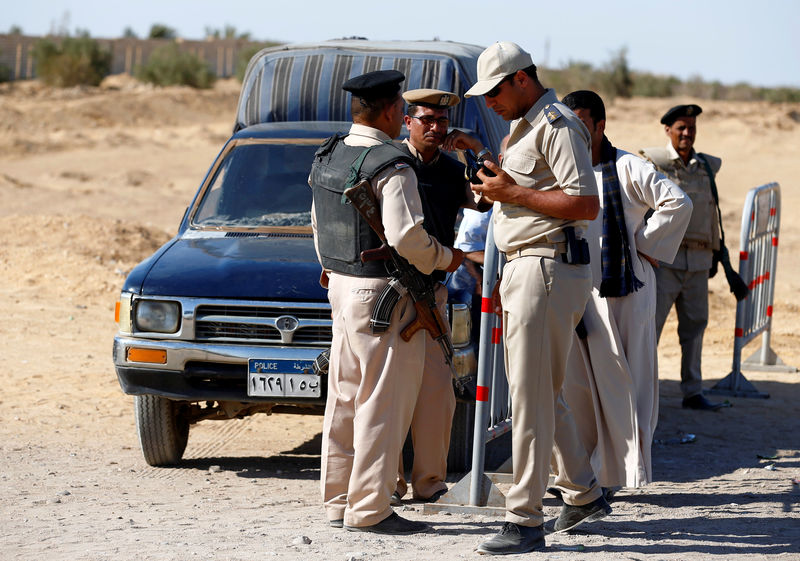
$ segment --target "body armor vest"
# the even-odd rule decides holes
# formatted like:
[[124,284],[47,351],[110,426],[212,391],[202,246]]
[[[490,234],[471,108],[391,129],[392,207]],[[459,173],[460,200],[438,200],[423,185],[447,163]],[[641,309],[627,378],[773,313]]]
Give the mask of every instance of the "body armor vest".
[[[455,241],[455,225],[459,209],[467,202],[465,197],[466,187],[465,166],[444,153],[440,153],[435,163],[428,165],[416,158],[412,160],[418,181],[418,188],[423,207],[424,221],[424,229],[444,246],[452,247]],[[401,147],[411,155],[408,148],[405,144]]]
[[[697,161],[697,168],[693,171],[688,170],[682,163],[673,161],[669,151],[663,147],[642,149],[641,153],[671,180],[677,184],[691,199],[693,206],[691,218],[683,239],[682,246],[694,249],[719,249],[719,232],[716,205],[711,188],[711,181],[702,162]],[[714,173],[721,167],[721,160],[712,156],[697,153],[696,159],[705,158]]]
[[[459,210],[466,202],[465,197],[466,181],[464,165],[444,153],[440,153],[434,164],[427,165],[412,155],[407,145],[403,144],[401,148],[413,158],[413,164],[418,180],[418,188],[423,208],[424,221],[423,226],[427,233],[435,238],[444,246],[453,247],[455,240],[455,225]],[[443,271],[433,271],[432,278],[437,281],[444,281],[447,274]]]
[[[317,240],[323,268],[353,276],[370,277],[381,277],[388,276],[385,263],[381,261],[361,262],[360,256],[362,251],[381,247],[381,241],[369,225],[343,195],[352,172],[358,177],[351,185],[363,180],[371,181],[379,172],[398,162],[412,164],[411,159],[395,145],[388,143],[367,147],[347,146],[343,141],[344,135],[334,135],[326,140],[315,153],[310,175],[317,226]],[[358,170],[353,169],[355,163],[365,150],[369,151]]]

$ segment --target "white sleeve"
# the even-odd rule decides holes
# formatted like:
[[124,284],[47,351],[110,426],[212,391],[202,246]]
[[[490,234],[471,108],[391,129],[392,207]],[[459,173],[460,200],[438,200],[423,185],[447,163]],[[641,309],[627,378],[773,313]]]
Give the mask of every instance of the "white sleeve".
[[632,155],[618,159],[618,172],[628,174],[627,180],[631,188],[630,196],[638,198],[639,202],[653,211],[642,227],[635,232],[635,242],[638,251],[658,260],[669,263],[673,261],[678,250],[692,213],[692,204],[690,199],[677,185],[662,174],[649,162]]

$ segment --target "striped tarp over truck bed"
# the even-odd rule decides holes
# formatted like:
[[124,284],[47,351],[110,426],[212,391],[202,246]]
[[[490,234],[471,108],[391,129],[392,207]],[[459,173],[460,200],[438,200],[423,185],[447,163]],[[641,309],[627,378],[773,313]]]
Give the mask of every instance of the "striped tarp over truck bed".
[[235,131],[257,123],[295,121],[350,121],[349,96],[340,86],[348,79],[373,70],[392,69],[401,71],[406,77],[402,89],[435,88],[455,92],[462,98],[462,102],[451,110],[451,126],[471,130],[496,150],[500,140],[507,130],[507,125],[483,105],[483,98],[463,98],[463,93],[475,82],[476,60],[482,49],[476,46],[434,41],[424,42],[399,42],[333,41],[314,45],[293,45],[263,50],[253,57],[246,72],[238,105]]

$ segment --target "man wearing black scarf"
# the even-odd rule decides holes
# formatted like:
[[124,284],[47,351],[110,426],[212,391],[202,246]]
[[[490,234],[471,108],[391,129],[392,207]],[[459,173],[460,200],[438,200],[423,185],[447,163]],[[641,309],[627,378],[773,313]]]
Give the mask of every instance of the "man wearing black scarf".
[[604,488],[635,487],[652,481],[650,448],[657,419],[658,396],[655,315],[656,287],[653,269],[659,261],[672,262],[691,216],[692,203],[682,190],[643,159],[614,147],[605,135],[606,115],[602,99],[594,92],[583,90],[568,94],[563,101],[579,117],[589,130],[592,142],[592,164],[600,190],[601,212],[589,225],[588,236],[594,287],[584,314],[585,338],[574,337],[562,393],[574,415],[582,439],[590,454],[592,470]]

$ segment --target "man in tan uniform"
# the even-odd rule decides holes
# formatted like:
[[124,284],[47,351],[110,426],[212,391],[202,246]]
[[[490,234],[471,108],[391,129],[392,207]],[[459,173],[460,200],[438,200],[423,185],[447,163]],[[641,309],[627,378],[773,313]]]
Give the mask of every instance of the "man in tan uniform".
[[[455,223],[460,208],[477,208],[473,194],[466,179],[464,165],[441,151],[440,147],[448,132],[449,122],[449,109],[461,101],[455,93],[433,89],[417,89],[404,92],[403,97],[409,105],[404,120],[410,136],[400,146],[412,157],[423,207],[424,229],[444,246],[453,247],[455,240]],[[446,491],[447,460],[455,402],[451,371],[439,346],[431,342],[426,348],[423,378],[411,424],[411,432],[414,456],[411,477],[413,498],[425,502],[436,502]],[[408,489],[401,457],[397,486],[392,498],[394,504],[398,504]],[[443,284],[438,284],[436,295],[442,317],[446,317],[447,291]],[[441,283],[445,278],[444,272],[434,272],[433,278]]]
[[[472,188],[495,202],[493,219],[496,246],[507,256],[499,291],[502,307],[506,369],[512,406],[513,485],[507,494],[505,523],[499,534],[479,545],[478,552],[493,554],[516,554],[545,547],[542,502],[548,480],[551,455],[555,456],[565,503],[554,529],[563,531],[585,521],[597,520],[611,511],[592,473],[573,420],[560,395],[573,332],[580,319],[592,285],[583,233],[587,223],[599,213],[598,193],[590,160],[588,131],[571,110],[559,103],[553,90],[542,87],[530,55],[514,43],[498,42],[486,49],[477,60],[478,81],[465,95],[484,95],[486,105],[511,123],[508,145],[501,168],[490,162],[485,164],[494,177],[478,172],[483,183]],[[466,137],[456,143],[456,147],[473,148]],[[554,433],[560,434],[558,445],[554,447]]]
[[[401,130],[404,104],[399,92],[404,75],[396,71],[375,71],[346,81],[342,88],[352,93],[351,111],[354,122],[348,135],[331,137],[317,150],[309,179],[313,192],[312,223],[315,243],[323,268],[323,284],[328,286],[333,319],[333,334],[328,379],[328,395],[323,426],[321,485],[326,514],[332,526],[385,534],[408,534],[426,531],[428,525],[399,517],[390,507],[402,444],[407,434],[422,377],[424,356],[430,338],[426,332],[416,332],[407,343],[399,333],[414,317],[415,309],[408,294],[399,299],[385,332],[374,334],[370,320],[377,298],[390,281],[383,262],[360,262],[360,251],[380,246],[380,241],[352,206],[342,202],[342,194],[352,172],[369,182],[378,202],[388,244],[425,275],[436,269],[454,270],[463,258],[463,252],[446,248],[425,232],[416,178],[407,156],[390,142]],[[359,170],[352,163],[364,156]]]
[[711,176],[716,174],[721,166],[721,159],[694,151],[693,147],[696,136],[696,118],[703,111],[699,106],[691,104],[672,107],[662,118],[661,122],[669,139],[665,147],[646,148],[640,152],[683,190],[692,200],[693,210],[689,224],[674,261],[661,263],[656,270],[657,301],[656,306],[656,331],[659,339],[671,307],[675,304],[678,321],[678,332],[681,349],[681,388],[683,395],[682,407],[704,410],[717,410],[725,404],[709,402],[702,394],[701,356],[704,331],[708,322],[708,280],[714,251],[721,248],[716,205],[711,188]]

